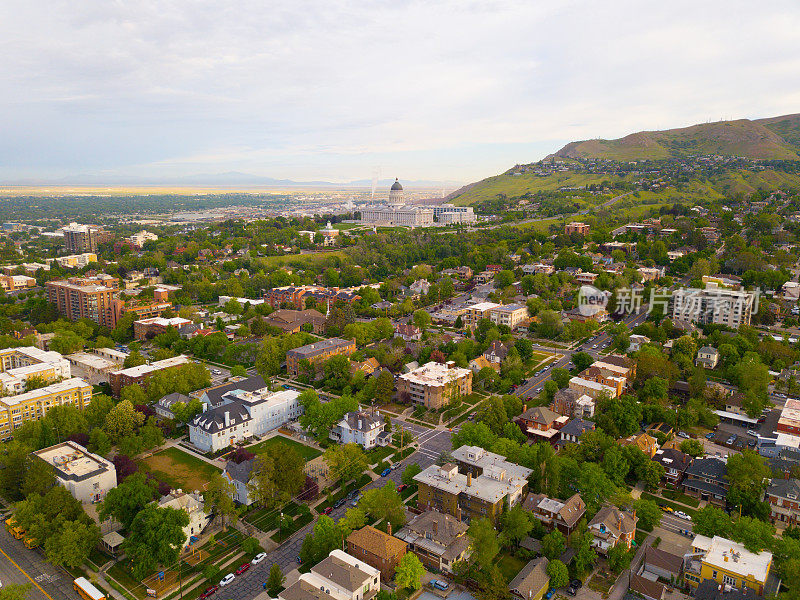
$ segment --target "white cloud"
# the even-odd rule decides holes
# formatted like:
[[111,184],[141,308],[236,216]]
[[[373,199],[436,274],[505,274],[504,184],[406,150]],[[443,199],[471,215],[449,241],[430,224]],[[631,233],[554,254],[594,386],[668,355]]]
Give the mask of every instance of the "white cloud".
[[85,0],[81,2],[18,0],[0,6],[0,80],[6,83],[0,103],[0,177],[12,178],[19,174],[45,176],[94,171],[161,175],[240,170],[280,177],[349,179],[367,177],[376,163],[405,177],[474,180],[522,161],[535,160],[569,140],[692,124],[707,119],[768,116],[796,111],[800,86],[800,10],[796,2],[678,1],[541,2],[336,0],[210,2],[203,0],[143,1]]

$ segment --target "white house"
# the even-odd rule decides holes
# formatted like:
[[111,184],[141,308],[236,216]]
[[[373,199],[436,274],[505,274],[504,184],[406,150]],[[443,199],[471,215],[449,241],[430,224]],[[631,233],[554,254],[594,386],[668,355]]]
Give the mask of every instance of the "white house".
[[249,483],[254,465],[254,459],[249,459],[239,463],[232,461],[228,461],[222,475],[234,486],[235,490],[233,499],[239,503],[248,506],[253,502],[249,495],[248,483]]
[[362,600],[374,598],[381,587],[380,583],[381,571],[341,550],[335,549],[324,560],[312,567],[310,572],[301,574],[297,581],[278,594],[278,600]]
[[717,349],[709,346],[704,346],[699,349],[695,362],[695,366],[701,366],[708,369],[714,369],[718,365],[719,359],[719,353]]
[[82,446],[72,441],[68,441],[36,451],[32,454],[53,466],[56,481],[68,490],[73,497],[82,502],[98,502],[105,498],[108,491],[117,486],[117,480],[115,466],[103,457],[90,453]]
[[343,418],[331,431],[329,437],[333,440],[343,444],[354,443],[361,445],[366,451],[378,445],[387,445],[389,441],[387,435],[380,439],[380,434],[384,432],[384,424],[382,419],[362,411],[346,413]]
[[211,518],[209,514],[205,511],[203,498],[198,494],[188,494],[179,489],[177,489],[170,494],[161,498],[158,504],[159,508],[171,508],[185,511],[189,517],[189,523],[182,529],[186,535],[184,547],[188,546],[192,541],[192,536],[199,536],[208,523]]

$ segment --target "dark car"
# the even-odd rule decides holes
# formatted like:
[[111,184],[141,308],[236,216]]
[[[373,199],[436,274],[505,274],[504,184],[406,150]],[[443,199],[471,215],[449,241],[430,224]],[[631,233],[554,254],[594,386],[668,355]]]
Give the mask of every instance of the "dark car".
[[249,563],[245,563],[238,568],[235,572],[237,576],[242,574],[248,570],[250,569],[250,563],[248,562]]
[[579,589],[582,587],[582,583],[580,579],[574,579],[570,581],[569,585],[570,587],[574,587],[575,589]]
[[345,499],[340,499],[335,502],[333,506],[334,508],[338,508],[344,505],[345,503]]
[[386,468],[380,473],[381,477],[386,477],[391,473],[391,469],[390,468]]
[[199,597],[201,600],[205,600],[211,596],[219,589],[219,585],[215,585],[211,587],[210,587],[203,592]]

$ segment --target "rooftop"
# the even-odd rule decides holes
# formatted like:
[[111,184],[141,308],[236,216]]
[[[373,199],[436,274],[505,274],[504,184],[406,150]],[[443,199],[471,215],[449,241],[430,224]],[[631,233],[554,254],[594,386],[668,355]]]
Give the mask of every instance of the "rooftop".
[[32,453],[54,467],[57,476],[62,479],[81,480],[110,471],[115,471],[113,464],[101,457],[88,452],[85,448],[72,441],[67,441]]
[[184,355],[173,357],[147,364],[120,370],[114,373],[115,375],[126,376],[132,378],[137,378],[151,374],[156,371],[163,369],[179,366],[190,362],[188,357]]
[[468,369],[464,369],[456,366],[451,362],[444,364],[432,361],[408,373],[400,376],[400,378],[416,384],[428,386],[444,386],[449,383],[467,375],[472,372]]
[[704,562],[717,567],[744,575],[751,575],[758,581],[766,581],[771,566],[773,555],[767,551],[756,553],[749,552],[742,544],[715,535],[704,557]]
[[301,359],[306,358],[311,358],[325,353],[338,348],[348,347],[355,343],[351,340],[346,340],[339,338],[328,338],[330,339],[321,340],[308,345],[293,349],[287,353],[295,355]]

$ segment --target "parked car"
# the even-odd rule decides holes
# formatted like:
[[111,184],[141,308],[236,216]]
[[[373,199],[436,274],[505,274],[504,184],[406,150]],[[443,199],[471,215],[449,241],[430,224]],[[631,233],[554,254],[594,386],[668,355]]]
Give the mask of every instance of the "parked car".
[[223,587],[229,584],[235,579],[235,575],[231,573],[228,573],[220,582],[218,586]]
[[355,496],[351,499],[351,506],[356,507],[358,504],[361,498],[361,496],[360,494]]
[[674,514],[678,517],[687,520],[691,521],[692,520],[690,516],[684,512],[682,511],[675,511]]
[[201,600],[205,600],[211,596],[220,588],[217,584],[206,589],[199,597]]
[[669,506],[665,505],[661,504],[663,505],[660,505],[661,510],[665,512],[674,512],[674,510]]
[[556,591],[551,589],[544,595],[545,600],[550,600],[554,594],[555,592]]
[[235,572],[236,576],[241,575],[250,569],[250,563],[245,563],[239,567]]
[[449,590],[449,583],[442,580],[435,579],[430,581],[430,585],[436,589],[443,591]]
[[576,590],[581,588],[582,584],[581,580],[576,578],[576,579],[571,580],[569,584],[570,587],[574,587]]
[[691,436],[687,433],[683,431],[679,431],[677,435],[682,438],[687,439],[691,439]]
[[401,492],[407,488],[408,487],[407,484],[400,484],[396,489],[397,492]]
[[251,563],[252,565],[256,565],[258,564],[266,558],[267,554],[262,552],[258,554],[252,559]]
[[402,462],[395,462],[391,467],[392,470],[396,470],[402,467],[403,466]]
[[710,432],[705,435],[705,437],[706,439],[711,440],[714,436],[713,432]]
[[391,469],[390,468],[386,468],[380,473],[381,477],[386,477],[391,473]]
[[758,432],[751,429],[749,430],[747,430],[747,434],[754,437],[758,437]]
[[338,508],[344,505],[346,501],[345,499],[338,499],[333,505],[333,509]]
[[328,506],[330,507],[325,508],[323,512],[323,514],[328,515],[333,511],[333,506]]

